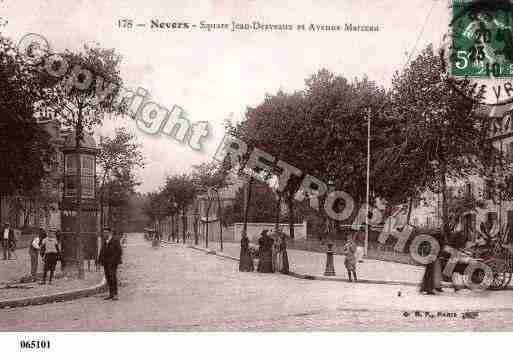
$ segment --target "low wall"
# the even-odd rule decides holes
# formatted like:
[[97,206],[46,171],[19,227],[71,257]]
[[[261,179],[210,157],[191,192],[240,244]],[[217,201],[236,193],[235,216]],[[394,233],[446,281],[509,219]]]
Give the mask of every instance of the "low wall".
[[[274,223],[247,223],[247,234],[250,242],[256,243],[262,231],[265,230],[274,231],[275,225]],[[294,224],[294,228],[295,238],[299,239],[299,240],[307,238],[307,222],[305,221],[300,224]],[[239,241],[242,235],[243,223],[234,223],[233,238],[234,241]],[[289,234],[289,225],[286,223],[280,223],[280,228],[285,234]]]
[[[393,246],[386,246],[375,243],[369,243],[368,253],[366,258],[414,265],[421,265],[413,260],[409,254],[396,252],[393,250]],[[287,248],[301,250],[324,253],[327,251],[327,247],[326,243],[323,243],[318,240],[287,240]],[[337,254],[343,254],[343,248],[346,241],[343,240],[332,241],[333,245],[333,251]]]

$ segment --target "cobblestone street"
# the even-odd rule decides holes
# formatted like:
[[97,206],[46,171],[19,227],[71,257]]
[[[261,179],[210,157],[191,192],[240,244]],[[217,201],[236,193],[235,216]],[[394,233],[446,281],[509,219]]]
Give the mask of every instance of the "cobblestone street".
[[[4,331],[22,330],[41,331],[64,330],[298,330],[409,330],[423,329],[460,330],[513,330],[513,291],[490,292],[447,291],[437,296],[422,296],[412,286],[357,284],[338,282],[303,280],[276,274],[240,273],[236,262],[171,243],[155,249],[138,234],[130,236],[120,271],[120,301],[102,301],[102,295],[67,302],[0,310],[0,328]],[[462,315],[467,311],[477,311],[477,318],[463,320]]]

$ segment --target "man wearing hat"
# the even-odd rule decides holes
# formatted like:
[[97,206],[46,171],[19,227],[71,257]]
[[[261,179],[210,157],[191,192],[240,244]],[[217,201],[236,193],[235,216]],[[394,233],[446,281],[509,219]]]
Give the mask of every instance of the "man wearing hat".
[[118,294],[117,271],[118,265],[121,264],[122,250],[119,239],[113,237],[112,230],[108,227],[103,228],[103,236],[104,240],[99,256],[99,262],[104,268],[105,276],[109,289],[109,296],[103,299],[107,300],[111,299],[114,300],[118,300]]
[[4,227],[2,233],[1,242],[3,253],[3,259],[6,260],[11,259],[11,251],[13,252],[15,247],[15,243],[16,243],[14,231],[10,226],[10,223],[6,222],[5,221]]

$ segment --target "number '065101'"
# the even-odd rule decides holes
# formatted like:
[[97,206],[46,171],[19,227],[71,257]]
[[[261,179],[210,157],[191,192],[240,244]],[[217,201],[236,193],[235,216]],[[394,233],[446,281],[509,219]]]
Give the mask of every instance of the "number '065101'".
[[20,343],[20,348],[23,349],[49,349],[50,347],[50,341],[46,340],[21,340]]

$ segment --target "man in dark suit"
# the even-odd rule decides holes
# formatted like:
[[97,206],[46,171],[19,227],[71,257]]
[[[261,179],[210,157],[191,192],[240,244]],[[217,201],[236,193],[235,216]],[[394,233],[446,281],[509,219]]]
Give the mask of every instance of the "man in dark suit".
[[114,300],[118,300],[118,294],[117,271],[118,265],[121,264],[122,249],[118,238],[114,238],[111,229],[106,227],[103,231],[103,235],[104,241],[99,256],[99,262],[104,268],[106,281],[109,287],[109,296],[103,299],[107,300],[111,299]]
[[14,255],[14,251],[16,246],[16,241],[14,231],[10,226],[11,225],[7,222],[6,222],[2,231],[1,236],[1,244],[3,251],[3,259],[6,260],[11,259],[11,251]]

